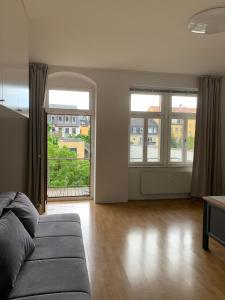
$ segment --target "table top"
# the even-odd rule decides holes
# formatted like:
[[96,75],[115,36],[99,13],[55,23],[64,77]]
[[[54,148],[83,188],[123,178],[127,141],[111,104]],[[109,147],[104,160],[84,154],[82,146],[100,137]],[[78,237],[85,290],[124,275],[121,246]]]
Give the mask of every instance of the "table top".
[[218,206],[224,209],[225,209],[225,196],[205,196],[207,197],[203,197],[203,199],[211,204],[216,205],[214,206]]

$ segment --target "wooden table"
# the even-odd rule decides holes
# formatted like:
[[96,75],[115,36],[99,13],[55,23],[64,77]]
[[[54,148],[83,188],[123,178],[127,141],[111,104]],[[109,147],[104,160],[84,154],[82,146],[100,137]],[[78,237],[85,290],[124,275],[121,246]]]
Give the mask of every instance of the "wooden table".
[[206,196],[208,197],[203,197],[204,202],[203,217],[203,237],[202,246],[204,250],[208,251],[209,249],[209,237],[211,237],[219,242],[224,246],[225,246],[225,196]]

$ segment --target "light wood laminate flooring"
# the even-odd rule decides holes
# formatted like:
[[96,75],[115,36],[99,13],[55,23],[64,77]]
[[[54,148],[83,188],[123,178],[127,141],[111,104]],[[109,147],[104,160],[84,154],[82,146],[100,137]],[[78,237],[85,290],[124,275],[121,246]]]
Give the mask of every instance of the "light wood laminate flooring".
[[127,300],[164,299],[168,300],[189,299],[199,300],[204,299],[225,299],[225,248],[210,239],[210,252],[205,252],[202,248],[202,201],[193,202],[189,200],[155,200],[153,201],[132,201],[122,204],[112,204],[96,205],[93,201],[67,202],[56,203],[52,202],[47,205],[47,214],[60,213],[69,213],[74,212],[80,214],[87,261],[93,300]]

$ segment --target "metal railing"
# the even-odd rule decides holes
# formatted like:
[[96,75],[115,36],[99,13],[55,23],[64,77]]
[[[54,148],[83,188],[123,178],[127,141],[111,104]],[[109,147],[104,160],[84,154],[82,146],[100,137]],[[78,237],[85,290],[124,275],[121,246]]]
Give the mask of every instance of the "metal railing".
[[90,196],[90,159],[68,158],[54,158],[50,157],[48,160],[48,197],[73,197]]

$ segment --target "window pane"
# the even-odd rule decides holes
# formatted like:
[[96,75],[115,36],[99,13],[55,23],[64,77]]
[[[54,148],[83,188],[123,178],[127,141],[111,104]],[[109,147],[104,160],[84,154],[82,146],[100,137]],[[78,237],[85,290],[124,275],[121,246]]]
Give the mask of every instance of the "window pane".
[[173,162],[182,162],[183,160],[183,138],[184,124],[184,120],[182,119],[171,119],[171,126],[170,145],[170,161]]
[[144,138],[143,134],[144,130],[144,119],[142,118],[131,118],[130,129],[130,162],[143,162],[143,142]]
[[192,162],[193,161],[194,149],[195,131],[195,127],[196,123],[195,119],[191,119],[187,120],[187,139],[186,143],[187,151],[187,160],[188,162]]
[[79,91],[74,91],[54,90],[49,90],[49,108],[68,109],[75,109],[88,110],[89,108],[89,92]]
[[161,96],[159,95],[142,94],[138,94],[134,93],[135,94],[131,94],[131,111],[150,112],[160,112],[161,110]]
[[161,120],[159,119],[148,119],[148,137],[147,156],[147,161],[150,162],[159,162],[160,160],[160,142],[161,124]]
[[172,112],[181,113],[196,113],[197,103],[197,97],[195,96],[172,96]]

